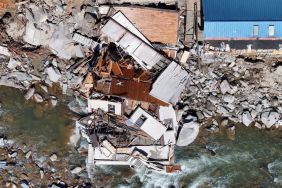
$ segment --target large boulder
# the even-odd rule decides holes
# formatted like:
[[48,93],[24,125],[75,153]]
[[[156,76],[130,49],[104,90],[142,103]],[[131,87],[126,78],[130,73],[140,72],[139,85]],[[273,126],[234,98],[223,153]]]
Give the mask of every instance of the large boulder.
[[243,111],[242,118],[242,123],[247,126],[248,126],[254,121],[249,111],[245,111],[244,113]]
[[34,98],[36,102],[40,103],[44,101],[43,97],[39,94],[37,92],[35,95],[34,93]]
[[177,142],[177,146],[186,146],[192,143],[196,139],[199,132],[199,124],[196,122],[192,122],[194,121],[187,123],[186,122],[183,126],[180,132]]
[[30,87],[24,96],[26,100],[29,100],[34,94],[35,90],[36,89],[32,87],[31,89]]
[[263,122],[266,126],[268,128],[272,127],[279,119],[280,117],[279,113],[278,113],[274,111],[266,111],[261,114],[261,118],[262,124]]

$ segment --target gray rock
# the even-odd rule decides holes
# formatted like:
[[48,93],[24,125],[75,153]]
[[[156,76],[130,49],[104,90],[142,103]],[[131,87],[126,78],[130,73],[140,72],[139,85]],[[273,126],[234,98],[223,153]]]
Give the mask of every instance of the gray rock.
[[223,106],[218,106],[216,112],[225,116],[229,116],[230,115],[228,109]]
[[44,85],[41,84],[40,86],[44,92],[48,93],[48,87]]
[[222,94],[224,94],[232,90],[227,80],[223,80],[220,85],[220,90]]
[[29,159],[32,153],[31,151],[28,151],[25,156],[26,159]]
[[56,159],[58,159],[56,154],[52,154],[50,157],[50,160],[53,162],[58,160]]
[[17,156],[17,152],[15,151],[16,152],[9,153],[8,156],[10,158],[15,158]]
[[58,82],[61,77],[61,73],[57,70],[59,69],[55,69],[54,67],[48,67],[46,70],[46,71],[48,75],[49,80],[53,82]]
[[260,129],[262,128],[262,125],[259,123],[257,122],[253,125],[256,127]]
[[44,177],[44,171],[42,170],[40,170],[40,178],[43,179]]
[[242,118],[242,123],[247,126],[248,126],[254,121],[249,111],[245,111],[244,113],[243,111]]
[[72,169],[71,172],[73,174],[77,174],[81,172],[82,170],[82,168],[80,167],[76,167]]
[[179,137],[177,141],[177,146],[186,146],[192,143],[196,138],[199,132],[199,124],[196,122],[188,122],[190,123],[185,123],[182,128],[180,132]]
[[7,161],[5,160],[1,160],[0,163],[0,169],[2,169],[6,167],[7,165]]
[[52,106],[56,106],[58,102],[58,101],[57,97],[53,96],[50,96],[50,101],[52,105]]
[[221,121],[221,126],[225,127],[228,126],[229,120],[226,118]]
[[272,111],[266,111],[267,112],[263,112],[261,115],[261,119],[262,123],[264,123],[266,126],[268,128],[272,127],[279,119],[280,117],[279,113]]
[[16,67],[21,65],[21,62],[18,61],[12,58],[10,58],[10,60],[7,66],[10,70],[11,68],[11,70],[16,68]]
[[44,100],[42,96],[40,94],[36,93],[35,92],[34,97],[35,101],[39,103],[42,103]]
[[226,96],[225,94],[223,98],[224,102],[230,103],[233,103],[235,99],[236,98],[232,95],[227,94]]
[[29,184],[26,180],[23,180],[23,182],[22,180],[20,184],[21,188],[29,188]]
[[29,88],[25,95],[24,96],[26,100],[28,100],[34,95],[35,89],[36,88]]

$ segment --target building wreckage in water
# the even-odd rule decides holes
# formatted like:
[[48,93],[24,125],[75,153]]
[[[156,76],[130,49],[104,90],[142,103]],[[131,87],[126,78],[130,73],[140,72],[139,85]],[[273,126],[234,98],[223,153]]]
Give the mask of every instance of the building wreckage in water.
[[[88,109],[89,115],[80,119],[77,124],[83,135],[89,142],[88,157],[88,165],[128,165],[134,168],[138,168],[144,166],[157,171],[173,172],[181,170],[180,166],[174,164],[174,152],[181,126],[179,125],[173,105],[176,104],[182,92],[188,84],[189,74],[180,64],[173,60],[173,55],[177,47],[175,40],[177,39],[177,32],[168,33],[167,39],[172,38],[175,46],[171,48],[172,45],[162,45],[163,49],[157,49],[141,31],[151,32],[145,28],[150,27],[149,23],[143,24],[141,29],[137,27],[139,13],[145,10],[157,15],[161,12],[163,17],[169,14],[168,18],[175,19],[179,16],[177,12],[172,12],[167,10],[136,8],[132,11],[130,7],[116,7],[116,9],[108,9],[107,13],[110,17],[101,30],[102,35],[101,40],[106,41],[108,45],[100,48],[100,56],[92,62],[93,71],[88,73],[84,81],[81,89],[88,100]],[[135,25],[126,15],[127,12],[134,21]],[[173,28],[177,31],[178,28]]]

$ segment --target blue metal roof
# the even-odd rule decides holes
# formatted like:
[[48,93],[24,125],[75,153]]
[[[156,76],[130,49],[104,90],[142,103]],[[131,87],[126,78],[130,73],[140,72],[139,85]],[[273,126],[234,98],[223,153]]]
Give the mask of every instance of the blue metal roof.
[[203,5],[204,17],[205,21],[282,21],[282,0],[203,0]]

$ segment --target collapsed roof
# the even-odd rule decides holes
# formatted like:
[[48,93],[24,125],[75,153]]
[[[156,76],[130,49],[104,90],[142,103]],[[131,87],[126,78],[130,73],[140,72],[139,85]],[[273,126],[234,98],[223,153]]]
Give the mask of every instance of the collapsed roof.
[[160,75],[157,79],[153,84],[152,90],[150,91],[150,95],[151,95],[167,103],[170,103],[175,104],[178,100],[182,91],[184,90],[186,85],[187,85],[189,76],[187,71],[180,66],[180,65],[173,61]]
[[[142,37],[143,35],[137,30],[134,25],[129,22],[126,17],[122,17],[122,16],[118,11],[105,25],[101,30],[102,34],[108,37],[122,48],[138,62],[140,66],[146,69],[151,69],[153,68],[160,69],[165,67],[167,63],[167,59],[157,51]],[[135,28],[135,29],[128,30],[131,28]]]

